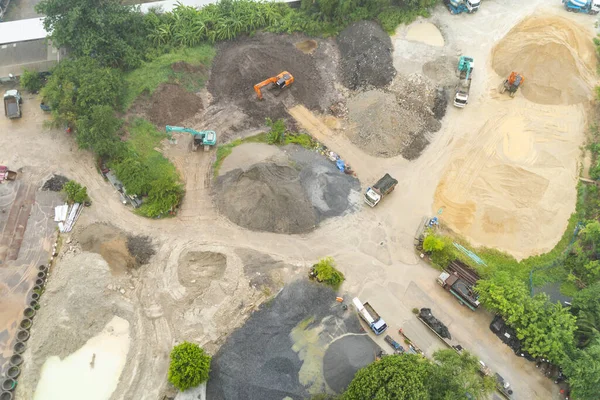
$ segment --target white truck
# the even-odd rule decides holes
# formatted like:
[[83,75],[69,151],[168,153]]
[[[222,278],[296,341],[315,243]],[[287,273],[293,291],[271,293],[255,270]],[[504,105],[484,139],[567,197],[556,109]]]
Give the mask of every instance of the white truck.
[[384,196],[392,192],[395,188],[398,183],[399,182],[387,173],[371,187],[366,190],[364,201],[371,207],[375,207],[381,200]]
[[368,324],[371,329],[376,335],[380,335],[387,329],[387,325],[383,319],[379,315],[370,305],[367,301],[364,305],[358,298],[354,298],[353,303],[356,308],[358,312],[360,317]]

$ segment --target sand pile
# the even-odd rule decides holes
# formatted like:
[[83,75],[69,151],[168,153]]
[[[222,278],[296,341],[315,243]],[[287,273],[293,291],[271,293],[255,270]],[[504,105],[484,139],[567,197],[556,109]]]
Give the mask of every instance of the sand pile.
[[[294,234],[308,232],[314,229],[320,221],[326,218],[342,215],[352,209],[358,201],[360,188],[358,180],[337,170],[334,164],[318,154],[304,149],[298,146],[286,146],[287,160],[269,161],[261,162],[251,165],[241,165],[219,177],[215,186],[218,207],[232,222],[252,230]],[[235,149],[236,153],[245,151],[243,144]]]
[[413,160],[417,158],[429,143],[430,134],[436,132],[441,128],[440,120],[445,114],[447,101],[444,93],[437,90],[435,86],[418,74],[414,74],[407,77],[398,74],[391,86],[391,91],[373,90],[359,93],[348,100],[347,104],[349,118],[355,129],[348,131],[347,135],[351,141],[371,155],[382,157],[391,157],[400,155],[409,160]]
[[339,34],[337,41],[341,55],[340,66],[341,79],[344,85],[353,90],[371,87],[383,87],[389,84],[396,74],[392,59],[392,46],[390,37],[377,23],[369,21],[361,21],[351,25]]
[[[253,123],[262,125],[266,116],[274,119],[287,117],[284,102],[291,99],[309,108],[324,111],[332,104],[337,97],[333,84],[335,69],[325,65],[332,62],[330,44],[319,40],[310,55],[298,49],[295,44],[304,42],[306,37],[277,35],[262,33],[250,38],[244,38],[219,44],[217,48],[217,54],[213,61],[211,75],[208,84],[208,89],[216,102],[232,102],[251,118]],[[270,77],[275,76],[283,71],[289,71],[295,78],[294,84],[282,92],[279,97],[269,96],[269,90],[264,88],[265,98],[262,102],[258,100],[253,89],[254,85]]]
[[595,83],[596,57],[591,35],[588,31],[565,18],[554,16],[534,16],[524,20],[513,28],[495,47],[492,54],[492,65],[496,72],[504,78],[514,70],[524,75],[525,82],[521,92],[528,100],[542,104],[573,104],[582,102],[591,98],[591,89]]

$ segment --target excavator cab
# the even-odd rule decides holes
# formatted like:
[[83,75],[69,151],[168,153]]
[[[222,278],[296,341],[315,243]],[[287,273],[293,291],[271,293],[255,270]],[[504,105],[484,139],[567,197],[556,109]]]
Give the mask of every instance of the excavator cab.
[[287,71],[284,71],[274,77],[269,78],[264,81],[254,85],[254,89],[256,93],[259,100],[263,100],[263,97],[261,89],[267,85],[274,84],[276,88],[280,90],[285,88],[291,85],[294,81],[294,77]]

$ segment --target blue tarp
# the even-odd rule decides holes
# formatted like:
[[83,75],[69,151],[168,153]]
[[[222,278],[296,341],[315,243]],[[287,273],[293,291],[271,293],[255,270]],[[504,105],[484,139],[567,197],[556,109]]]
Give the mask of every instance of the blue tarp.
[[338,159],[337,161],[336,159],[336,165],[339,170],[343,172],[345,171],[345,163],[342,159]]

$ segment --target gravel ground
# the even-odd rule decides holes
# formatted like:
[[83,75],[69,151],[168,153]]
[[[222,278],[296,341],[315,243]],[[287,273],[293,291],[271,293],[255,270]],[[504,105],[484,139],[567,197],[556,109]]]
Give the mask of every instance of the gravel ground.
[[[207,388],[207,398],[217,400],[253,400],[276,399],[306,399],[310,392],[319,393],[326,391],[323,357],[326,348],[332,340],[349,333],[360,333],[360,325],[355,313],[342,308],[335,300],[336,294],[326,286],[303,280],[288,284],[273,300],[262,305],[260,309],[252,314],[244,326],[232,333],[213,359],[211,372]],[[358,347],[350,353],[367,357],[375,344],[362,340],[352,342]],[[347,359],[357,367],[362,361],[350,356],[339,357],[340,363]],[[336,354],[337,344],[330,353]]]
[[347,87],[354,90],[363,88],[388,86],[396,74],[392,59],[392,45],[390,37],[377,23],[370,21],[362,21],[352,24],[339,34],[337,41],[341,55],[340,64],[340,73],[343,84]]
[[240,168],[231,171],[219,177],[215,186],[217,204],[221,212],[227,216],[232,222],[252,230],[296,234],[312,231],[323,219],[342,215],[354,209],[359,202],[359,194],[360,186],[358,180],[337,170],[336,166],[317,153],[294,145],[284,148],[288,155],[287,165],[281,162],[266,162],[258,163],[244,170]]

